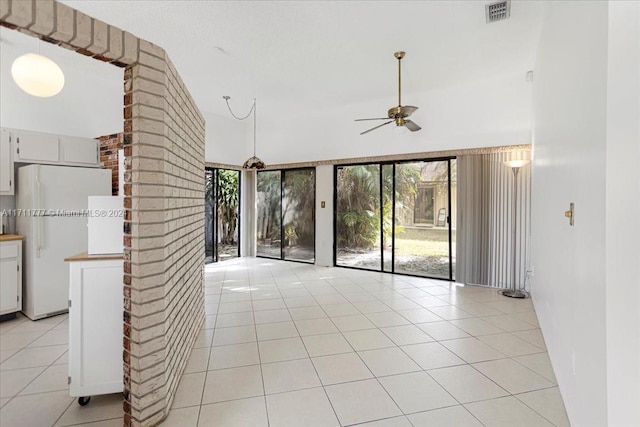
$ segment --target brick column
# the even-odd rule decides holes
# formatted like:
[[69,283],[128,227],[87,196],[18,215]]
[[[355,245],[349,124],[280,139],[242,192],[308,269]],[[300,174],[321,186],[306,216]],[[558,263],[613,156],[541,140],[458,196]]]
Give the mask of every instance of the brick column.
[[124,68],[124,134],[122,142],[125,154],[124,219],[123,335],[124,385],[124,425],[129,426],[152,426],[162,421],[167,415],[181,376],[204,318],[203,276],[204,254],[204,163],[205,122],[172,63],[161,48],[53,0],[0,0],[0,25],[14,29],[87,56]]

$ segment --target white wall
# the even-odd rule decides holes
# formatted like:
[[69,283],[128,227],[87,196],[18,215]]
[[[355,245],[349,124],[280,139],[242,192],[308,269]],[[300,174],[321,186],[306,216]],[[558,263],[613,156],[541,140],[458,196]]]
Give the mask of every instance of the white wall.
[[[333,165],[321,165],[316,168],[316,247],[316,259],[315,264],[322,266],[333,266],[333,245],[334,235],[333,222],[334,178]],[[323,209],[320,203],[325,202],[325,206]]]
[[640,2],[616,1],[609,3],[609,36],[606,171],[606,298],[608,425],[612,427],[623,426],[640,426],[640,295],[638,283],[640,274],[640,173]]
[[[34,38],[13,30],[2,28],[0,32],[1,41],[0,68],[0,126],[50,133],[93,138],[123,131],[123,98],[124,94],[123,81],[124,77],[122,69],[45,42],[41,42]],[[10,70],[13,62],[18,56],[28,52],[39,53],[54,60],[63,70],[65,77],[65,86],[59,94],[50,98],[40,98],[25,94],[13,81]]]
[[[534,147],[532,213],[532,257],[535,270],[532,286],[532,296],[571,424],[577,426],[607,426],[605,239],[606,120],[607,64],[607,2],[587,1],[582,2],[550,2],[542,32],[535,69],[533,88],[533,143]],[[575,226],[571,228],[563,213],[575,201]]]
[[393,123],[361,137],[359,133],[382,122],[353,122],[356,118],[386,117],[387,109],[397,104],[397,98],[380,99],[376,101],[301,114],[291,111],[280,120],[258,122],[258,154],[267,164],[309,161],[443,150],[530,143],[531,85],[525,80],[526,70],[521,73],[497,76],[489,80],[457,86],[451,86],[420,93],[403,93],[403,103],[420,107],[410,118],[423,127],[421,131],[400,136],[393,135]]
[[[245,160],[252,154],[252,126],[253,122],[251,117],[243,121],[239,121],[230,116],[226,117],[216,114],[207,112],[203,112],[206,122],[206,135],[205,158],[206,162],[211,162],[235,165],[242,165]],[[225,102],[221,98],[220,102]]]

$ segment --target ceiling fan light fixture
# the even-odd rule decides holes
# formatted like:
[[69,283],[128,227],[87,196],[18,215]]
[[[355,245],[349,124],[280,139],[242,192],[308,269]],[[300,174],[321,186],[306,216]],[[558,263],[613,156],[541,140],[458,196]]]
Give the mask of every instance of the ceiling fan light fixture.
[[63,89],[65,82],[64,74],[59,66],[52,60],[44,56],[33,53],[27,53],[15,59],[11,67],[11,74],[14,81],[20,89],[33,96],[45,98],[55,96]]
[[407,134],[408,130],[404,125],[396,125],[393,130],[394,135],[398,136],[402,136],[406,134]]

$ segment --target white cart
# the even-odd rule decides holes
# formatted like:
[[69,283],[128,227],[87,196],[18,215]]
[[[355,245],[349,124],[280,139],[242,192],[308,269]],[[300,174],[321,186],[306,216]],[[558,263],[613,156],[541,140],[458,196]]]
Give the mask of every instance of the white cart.
[[84,253],[64,259],[70,263],[69,316],[69,385],[70,395],[78,398],[78,403],[83,406],[88,404],[92,395],[115,393],[123,391],[122,331],[123,301],[123,263],[122,254],[112,255],[88,255]]

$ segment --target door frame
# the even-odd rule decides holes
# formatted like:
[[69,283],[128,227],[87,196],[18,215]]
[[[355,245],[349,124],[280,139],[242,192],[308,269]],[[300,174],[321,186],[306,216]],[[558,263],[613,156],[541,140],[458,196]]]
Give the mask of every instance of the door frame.
[[[206,171],[212,171],[213,186],[212,193],[213,202],[212,221],[213,222],[211,231],[212,235],[212,263],[220,262],[219,258],[217,237],[218,223],[218,215],[217,202],[219,186],[219,171],[224,170],[236,172],[238,175],[238,205],[237,220],[236,224],[238,237],[237,242],[237,258],[241,257],[240,241],[241,243],[241,227],[242,199],[242,175],[241,171],[233,169],[228,169],[213,167],[205,167],[205,180],[206,178]],[[206,246],[205,248],[205,255],[206,253]],[[205,205],[207,202],[205,199]]]

